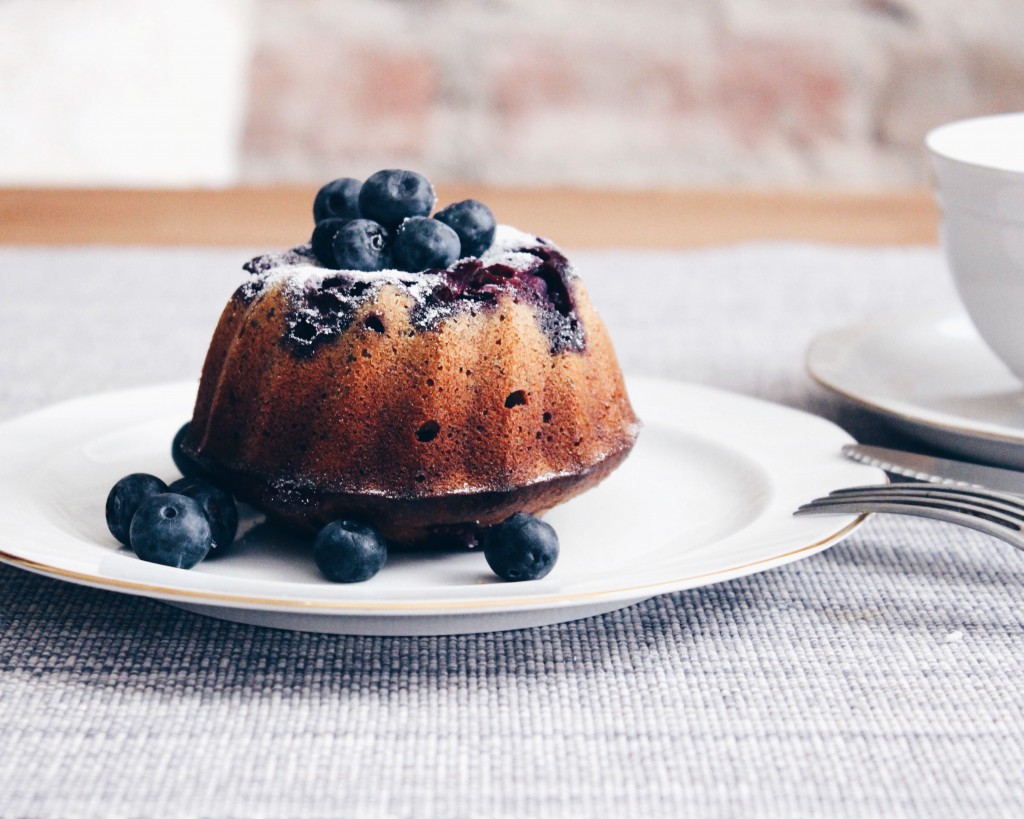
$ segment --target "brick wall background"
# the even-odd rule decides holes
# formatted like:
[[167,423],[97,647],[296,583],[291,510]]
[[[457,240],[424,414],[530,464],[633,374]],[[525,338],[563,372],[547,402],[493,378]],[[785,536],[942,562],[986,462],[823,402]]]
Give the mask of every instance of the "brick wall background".
[[[772,185],[874,188],[927,182],[922,140],[929,127],[976,114],[1024,109],[1024,4],[1018,0],[624,0],[210,0],[167,4],[201,33],[211,12],[221,28],[227,16],[234,21],[231,66],[206,53],[205,77],[239,76],[223,88],[222,111],[204,111],[201,124],[186,124],[192,160],[215,132],[218,150],[231,154],[214,175],[167,146],[147,159],[181,182],[316,182],[335,175],[362,175],[383,166],[412,166],[440,179],[528,185],[640,186]],[[89,63],[62,67],[61,88],[78,81],[85,100],[97,61],[123,59],[121,85],[127,98],[167,94],[152,70],[134,94],[132,58],[100,48]],[[47,19],[46,30],[59,25],[53,6],[82,6],[82,0],[0,0],[0,44],[21,34],[3,21],[13,7]],[[0,70],[0,104],[13,91],[19,70],[27,74],[40,46]],[[153,34],[140,22],[134,33],[150,66],[168,56],[143,44]],[[140,6],[123,0],[92,0],[85,5],[110,12]],[[103,174],[102,150],[97,150],[80,182]],[[180,71],[158,71],[166,85],[185,82]],[[47,129],[32,140],[45,165]],[[22,133],[38,126],[39,111],[21,118]],[[4,181],[4,127],[0,123],[0,181]],[[77,37],[104,36],[78,21]],[[152,172],[142,163],[134,175],[142,184]],[[208,99],[211,81],[193,80]],[[7,105],[9,121],[21,109]]]

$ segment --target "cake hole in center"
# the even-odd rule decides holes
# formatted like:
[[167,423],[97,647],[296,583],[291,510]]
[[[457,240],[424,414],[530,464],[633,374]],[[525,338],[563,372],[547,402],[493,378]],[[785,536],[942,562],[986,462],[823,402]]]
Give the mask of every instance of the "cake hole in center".
[[385,327],[381,317],[375,314],[370,314],[364,321],[364,326],[368,329],[381,334],[385,333]]

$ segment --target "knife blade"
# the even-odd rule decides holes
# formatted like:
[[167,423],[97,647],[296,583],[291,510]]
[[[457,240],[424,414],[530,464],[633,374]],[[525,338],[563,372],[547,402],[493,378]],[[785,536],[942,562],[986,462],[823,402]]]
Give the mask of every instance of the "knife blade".
[[868,445],[853,444],[842,447],[843,454],[853,460],[880,468],[888,472],[920,480],[957,486],[973,486],[1020,495],[1024,495],[1024,473],[1008,469]]

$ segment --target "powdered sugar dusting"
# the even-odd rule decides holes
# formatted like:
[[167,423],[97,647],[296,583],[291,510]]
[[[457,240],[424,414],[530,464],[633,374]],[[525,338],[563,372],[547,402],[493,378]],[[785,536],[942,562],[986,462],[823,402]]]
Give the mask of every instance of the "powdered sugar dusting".
[[574,268],[551,243],[506,225],[498,225],[492,246],[478,258],[465,257],[446,268],[413,273],[391,269],[372,272],[328,269],[317,260],[309,243],[285,251],[256,257],[243,266],[253,277],[239,288],[236,297],[247,303],[270,290],[284,294],[288,306],[286,339],[298,355],[313,355],[318,347],[336,337],[348,327],[360,305],[374,298],[384,285],[400,286],[413,301],[409,318],[422,330],[431,330],[456,313],[494,307],[502,293],[514,292],[534,305],[539,323],[551,340],[552,352],[568,349],[584,349],[583,332],[575,312],[570,282],[577,277]]
[[[412,273],[392,269],[377,271],[336,270],[324,267],[314,256],[310,242],[290,249],[258,256],[243,265],[243,269],[257,277],[263,277],[269,283],[284,277],[316,281],[316,277],[341,274],[364,281],[382,281],[411,285],[424,276],[430,276],[433,271],[422,273]],[[548,242],[508,225],[497,225],[491,247],[481,255],[480,260],[485,265],[501,263],[517,269],[526,269],[537,261],[527,250],[540,247],[552,247]]]
[[517,251],[547,245],[548,243],[536,236],[526,233],[508,225],[500,224],[496,226],[495,235],[490,248],[480,258],[485,263],[490,263],[498,257],[511,251]]
[[243,265],[243,269],[262,279],[264,285],[286,282],[291,290],[298,292],[310,286],[317,286],[325,279],[332,276],[344,276],[351,279],[371,283],[395,283],[413,286],[428,273],[411,273],[392,269],[377,271],[338,270],[323,266],[312,253],[311,245],[307,243],[288,250],[256,257]]

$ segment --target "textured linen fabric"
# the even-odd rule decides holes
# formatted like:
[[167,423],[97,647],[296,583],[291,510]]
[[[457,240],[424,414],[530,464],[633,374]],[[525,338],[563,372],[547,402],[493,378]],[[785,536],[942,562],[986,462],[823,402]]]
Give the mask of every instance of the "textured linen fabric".
[[[656,598],[608,615],[550,627],[458,637],[386,638],[331,636],[263,629],[203,618],[149,600],[79,587],[0,565],[0,816],[765,816],[1019,816],[1024,755],[1023,556],[1003,544],[968,530],[916,519],[875,516],[837,547],[809,559],[732,582]],[[762,243],[679,253],[595,252],[575,254],[594,302],[605,317],[626,371],[704,383],[788,404],[833,418],[864,439],[897,441],[874,420],[814,385],[804,371],[805,347],[817,333],[841,323],[955,301],[936,248],[854,248]],[[246,249],[0,249],[0,417],[6,419],[54,401],[93,392],[196,377],[218,312],[239,280]]]

